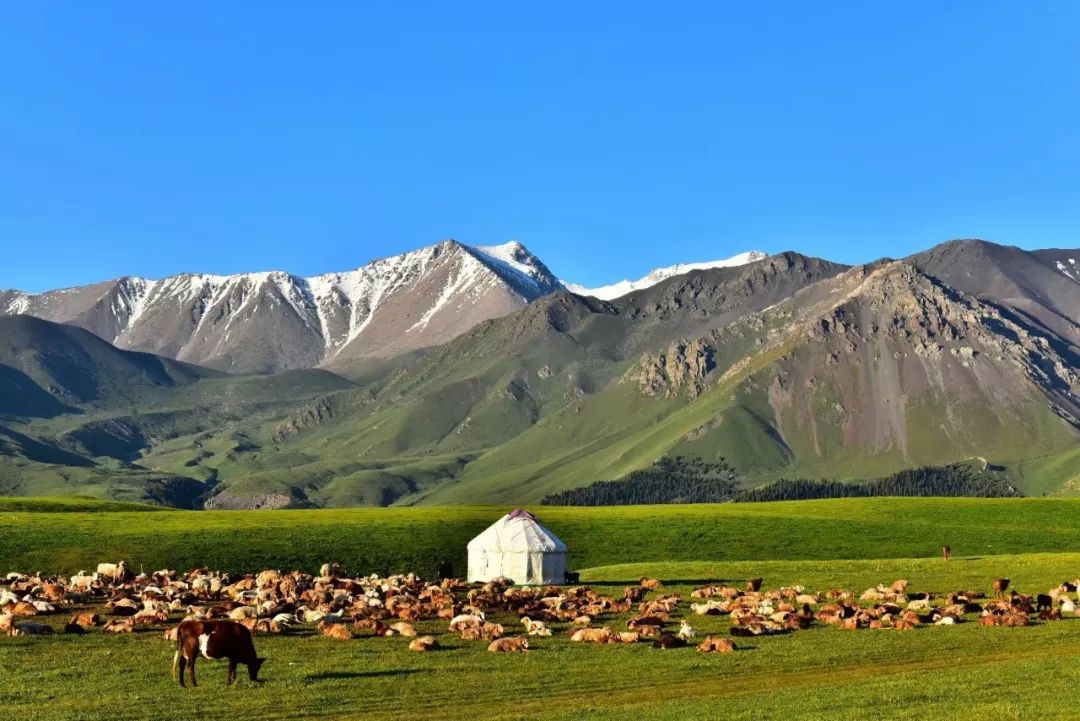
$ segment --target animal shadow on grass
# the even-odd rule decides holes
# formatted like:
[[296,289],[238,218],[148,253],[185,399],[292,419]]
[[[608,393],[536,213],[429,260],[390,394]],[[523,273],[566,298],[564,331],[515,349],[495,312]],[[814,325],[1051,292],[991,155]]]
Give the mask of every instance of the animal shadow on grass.
[[361,672],[326,672],[315,674],[310,674],[304,677],[304,681],[346,680],[353,679],[402,676],[419,673],[430,673],[431,671],[427,669],[392,669],[392,670]]

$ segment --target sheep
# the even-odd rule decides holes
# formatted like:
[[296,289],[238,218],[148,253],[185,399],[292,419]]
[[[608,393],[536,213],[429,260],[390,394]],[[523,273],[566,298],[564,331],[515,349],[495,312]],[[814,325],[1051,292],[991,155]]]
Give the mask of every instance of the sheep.
[[685,619],[680,620],[680,628],[677,633],[678,637],[687,642],[695,636],[695,631]]
[[411,623],[403,622],[398,622],[390,625],[390,629],[402,636],[411,638],[417,636],[417,632],[415,628]]
[[552,634],[551,630],[547,628],[543,621],[535,621],[526,616],[520,620],[529,636],[551,636]]
[[653,647],[664,649],[685,647],[688,643],[682,638],[674,634],[664,632],[659,635],[653,643]]
[[47,624],[34,622],[21,622],[14,625],[13,629],[9,633],[14,636],[39,635],[50,635],[55,632],[53,628]]
[[581,628],[573,631],[570,636],[570,641],[575,642],[606,643],[612,635],[612,630],[606,626],[602,628]]
[[733,652],[736,648],[735,643],[728,639],[713,635],[707,635],[704,639],[697,647],[697,651],[703,653],[728,653]]
[[117,564],[109,563],[98,563],[96,574],[100,577],[109,579],[115,582],[122,581],[126,573],[126,562],[122,560]]
[[340,640],[352,640],[353,636],[348,626],[342,623],[330,623],[323,621],[319,625],[323,636]]
[[439,649],[439,644],[435,638],[431,636],[420,636],[412,640],[408,647],[410,651],[426,652]]
[[130,618],[124,619],[112,619],[105,623],[102,630],[106,633],[115,634],[129,634],[133,632],[134,628],[134,621]]
[[467,627],[471,626],[478,627],[484,623],[484,616],[477,614],[461,614],[456,616],[450,621],[449,628],[449,632],[457,632]]
[[492,653],[511,652],[527,652],[529,648],[529,643],[527,638],[522,636],[499,638],[492,641],[489,645],[487,650]]
[[1007,578],[998,578],[993,580],[992,587],[995,593],[996,597],[1001,598],[1009,586],[1011,580]]

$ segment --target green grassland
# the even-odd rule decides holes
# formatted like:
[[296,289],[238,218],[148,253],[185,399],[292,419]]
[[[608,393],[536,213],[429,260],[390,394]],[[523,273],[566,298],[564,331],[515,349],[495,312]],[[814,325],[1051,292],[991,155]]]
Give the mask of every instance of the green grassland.
[[[572,569],[638,562],[908,558],[937,556],[943,543],[965,556],[1080,550],[1080,499],[979,499],[885,498],[766,503],[612,507],[538,507],[541,520],[568,544]],[[58,572],[74,572],[106,559],[124,559],[135,568],[186,568],[204,565],[232,571],[258,570],[268,566],[313,571],[323,562],[336,560],[352,571],[388,573],[410,570],[430,574],[443,557],[462,568],[466,542],[501,515],[509,507],[467,507],[365,508],[271,511],[162,511],[154,514],[135,511],[66,512],[66,502],[54,513],[42,512],[49,502],[34,499],[33,511],[25,510],[26,499],[0,499],[0,571],[49,569]]]
[[[784,636],[736,639],[741,649],[732,655],[700,655],[692,649],[656,650],[649,645],[601,646],[571,644],[559,624],[554,637],[534,640],[529,654],[497,655],[445,633],[445,622],[421,622],[419,630],[437,634],[444,648],[432,654],[411,653],[402,638],[326,639],[305,629],[255,639],[260,654],[268,657],[260,687],[243,680],[226,690],[223,665],[200,662],[200,688],[179,689],[169,676],[173,648],[154,630],[117,638],[104,635],[0,638],[0,702],[8,718],[93,721],[160,718],[367,719],[835,719],[968,719],[1065,718],[1080,700],[1080,618],[1070,618],[1026,628],[983,628],[969,619],[956,627],[921,627],[911,632],[857,631],[818,627]],[[611,595],[644,574],[664,579],[663,592],[687,593],[699,584],[764,576],[767,588],[796,583],[815,590],[863,588],[905,577],[913,590],[989,589],[991,578],[1007,575],[1022,592],[1039,592],[1080,575],[1080,500],[845,499],[794,503],[698,506],[543,509],[542,521],[566,540],[584,581]],[[223,566],[238,570],[312,565],[331,558],[353,563],[352,572],[399,570],[452,552],[502,511],[491,507],[324,510],[241,513],[122,510],[80,499],[0,500],[0,568],[70,569],[120,555],[154,567]],[[697,634],[728,633],[727,617],[693,617]],[[941,542],[950,542],[956,555],[946,563],[938,555]],[[624,618],[601,619],[619,627]]]

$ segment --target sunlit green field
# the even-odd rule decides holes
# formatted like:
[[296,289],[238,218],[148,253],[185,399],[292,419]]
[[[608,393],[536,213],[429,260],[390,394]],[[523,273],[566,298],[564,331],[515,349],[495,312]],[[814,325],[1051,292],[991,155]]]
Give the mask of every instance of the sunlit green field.
[[[692,649],[656,650],[649,645],[601,646],[571,644],[563,634],[536,640],[529,654],[489,655],[483,642],[465,642],[445,632],[445,622],[420,624],[421,632],[436,633],[445,649],[431,654],[410,653],[403,638],[366,638],[345,642],[322,638],[307,629],[255,639],[260,654],[268,657],[260,687],[245,681],[226,689],[224,665],[199,662],[200,688],[179,689],[170,678],[172,647],[156,631],[112,638],[95,631],[84,637],[0,638],[0,706],[8,719],[337,718],[394,719],[767,719],[974,719],[1071,717],[1080,697],[1080,619],[1073,618],[1022,628],[983,628],[972,617],[956,627],[922,627],[910,632],[816,628],[782,636],[739,640],[735,655],[700,655]],[[1080,574],[1080,504],[1068,501],[1011,501],[859,499],[796,504],[606,509],[538,509],[543,522],[567,541],[584,580],[610,595],[645,574],[665,580],[664,592],[688,593],[698,584],[764,576],[766,588],[796,583],[817,590],[845,587],[858,592],[871,585],[906,577],[914,590],[990,589],[991,578],[1006,575],[1023,592],[1040,592]],[[187,567],[198,552],[225,561],[235,549],[233,568],[245,571],[336,558],[357,564],[365,551],[389,567],[441,551],[438,540],[457,545],[495,518],[501,509],[421,509],[222,514],[15,511],[0,506],[0,570],[68,568],[118,554],[156,566]],[[690,617],[698,635],[727,632],[727,617]],[[947,563],[939,557],[941,542],[951,543],[955,556]],[[624,617],[603,620],[622,627]],[[271,543],[276,533],[292,538]]]

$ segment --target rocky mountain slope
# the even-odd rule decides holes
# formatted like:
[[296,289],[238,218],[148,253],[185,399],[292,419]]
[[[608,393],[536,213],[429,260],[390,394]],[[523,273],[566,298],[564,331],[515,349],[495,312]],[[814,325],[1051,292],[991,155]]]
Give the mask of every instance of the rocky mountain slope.
[[0,314],[25,314],[81,327],[121,348],[139,350],[233,372],[262,373],[340,363],[367,357],[385,357],[443,343],[486,319],[505,315],[561,286],[541,261],[517,243],[488,247],[470,247],[450,240],[430,247],[374,262],[353,271],[301,278],[280,271],[226,276],[184,274],[159,280],[127,277],[99,284],[32,295],[13,291],[0,292]]
[[[947,243],[902,261],[887,260],[853,268],[788,252],[734,267],[694,270],[609,301],[549,289],[537,278],[534,301],[479,322],[438,346],[384,356],[354,354],[344,339],[329,367],[349,377],[321,370],[296,370],[269,376],[235,376],[117,349],[86,332],[19,316],[0,340],[0,445],[0,493],[86,489],[90,494],[220,507],[536,501],[547,494],[621,476],[668,456],[723,460],[751,483],[794,477],[852,480],[880,477],[906,468],[978,460],[995,466],[1024,493],[1080,493],[1080,354],[1071,334],[1075,319],[1071,251],[1026,251],[973,241]],[[454,244],[422,265],[429,280],[443,262],[460,268],[483,252],[482,268],[528,276],[531,265],[512,248],[463,251]],[[84,365],[99,390],[85,393],[53,358],[92,358]],[[379,306],[392,317],[421,321],[389,284]]]

